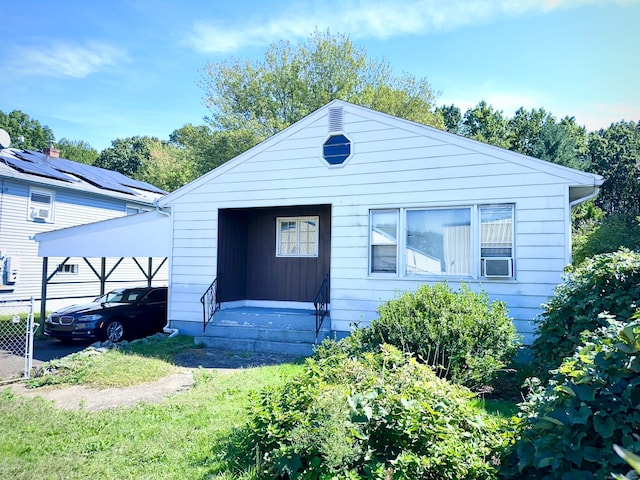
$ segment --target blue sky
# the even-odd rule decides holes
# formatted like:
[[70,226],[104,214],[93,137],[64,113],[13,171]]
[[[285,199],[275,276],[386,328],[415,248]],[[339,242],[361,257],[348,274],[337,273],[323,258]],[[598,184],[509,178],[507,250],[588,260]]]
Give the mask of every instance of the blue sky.
[[187,123],[202,124],[208,112],[202,102],[204,92],[197,84],[206,63],[228,58],[260,60],[270,44],[279,40],[304,41],[316,29],[346,34],[372,58],[388,60],[395,74],[407,73],[427,79],[440,94],[438,104],[457,104],[463,111],[484,99],[509,117],[520,105],[528,109],[542,107],[559,118],[569,114],[591,131],[622,119],[640,121],[640,0],[348,0],[302,1],[108,0],[26,0],[4,2],[0,9],[0,63],[0,111],[20,110],[53,130],[57,139],[84,140],[99,151],[109,146],[113,139],[145,134],[167,140],[171,132]]

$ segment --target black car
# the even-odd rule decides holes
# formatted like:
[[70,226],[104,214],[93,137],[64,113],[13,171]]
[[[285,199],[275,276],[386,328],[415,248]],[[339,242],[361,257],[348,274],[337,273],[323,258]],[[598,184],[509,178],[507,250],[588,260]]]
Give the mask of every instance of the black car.
[[109,340],[117,342],[123,339],[130,339],[141,338],[162,331],[166,324],[167,312],[167,287],[138,287],[117,289],[95,299],[92,303],[67,307],[50,314],[46,320],[44,327],[44,334],[63,341],[69,341],[75,339],[86,339]]

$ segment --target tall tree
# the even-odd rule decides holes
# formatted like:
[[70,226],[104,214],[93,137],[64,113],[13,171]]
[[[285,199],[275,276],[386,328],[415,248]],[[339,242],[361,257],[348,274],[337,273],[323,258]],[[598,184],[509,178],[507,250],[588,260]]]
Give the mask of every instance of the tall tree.
[[53,132],[48,126],[41,125],[39,121],[31,118],[26,114],[18,110],[14,110],[7,114],[0,110],[0,127],[9,133],[12,141],[12,147],[41,151],[49,147],[51,142],[55,139]]
[[63,138],[56,144],[60,151],[60,156],[63,158],[90,165],[94,164],[99,154],[97,150],[93,148],[86,142],[82,140],[70,140]]
[[452,133],[459,134],[461,133],[462,116],[461,111],[458,107],[453,104],[441,106],[436,108],[436,113],[441,115],[443,119],[444,124],[447,131]]
[[149,157],[143,164],[136,174],[135,178],[149,183],[167,191],[172,191],[182,186],[197,177],[196,173],[196,165],[194,159],[183,149],[175,145],[159,141],[151,141],[148,143],[149,149]]
[[462,122],[461,130],[462,134],[471,138],[496,146],[505,148],[509,148],[510,144],[507,121],[501,111],[494,110],[485,100],[481,100],[476,107],[468,109],[465,113]]
[[436,114],[434,102],[437,96],[426,80],[406,75],[398,77],[392,75],[388,62],[369,59],[364,51],[354,46],[347,36],[315,31],[306,42],[294,46],[288,40],[271,45],[262,61],[253,62],[236,60],[210,63],[203,70],[201,85],[205,91],[205,102],[211,113],[208,119],[214,130],[250,134],[252,145],[272,135],[334,99],[340,99],[422,123],[440,127],[444,126],[441,116]]
[[528,111],[521,106],[508,121],[509,139],[510,149],[526,155],[533,156],[541,135],[542,128],[546,125],[555,123],[555,118],[543,108],[535,109]]
[[601,129],[590,134],[588,142],[590,167],[593,172],[603,175],[605,179],[599,195],[596,200],[596,204],[608,214],[625,214],[637,217],[640,213],[640,120],[636,123],[623,121],[612,124],[608,129]]
[[138,172],[150,158],[150,143],[156,141],[160,141],[156,138],[135,136],[122,139],[113,140],[111,146],[103,150],[95,161],[94,165],[103,168],[116,171],[130,177],[134,178]]

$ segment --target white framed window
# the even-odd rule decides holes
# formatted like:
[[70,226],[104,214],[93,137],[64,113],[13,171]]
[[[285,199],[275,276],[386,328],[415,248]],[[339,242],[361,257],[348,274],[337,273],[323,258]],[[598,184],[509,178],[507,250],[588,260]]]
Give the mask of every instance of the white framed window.
[[57,269],[57,273],[61,274],[70,275],[76,275],[78,274],[79,266],[78,264],[72,264],[66,263],[64,264],[60,264]]
[[398,226],[399,210],[395,209],[387,210],[374,210],[370,212],[370,273],[397,273],[398,235]]
[[315,216],[308,217],[278,217],[276,223],[276,256],[281,257],[318,257],[319,227],[319,217]]
[[54,219],[54,193],[51,191],[36,189],[31,188],[29,195],[28,216],[28,220],[36,222],[53,223]]
[[479,207],[480,223],[480,242],[481,276],[489,278],[494,277],[513,277],[514,249],[514,216],[513,205],[488,205]]
[[370,274],[391,274],[395,276],[441,276],[477,278],[499,278],[506,279],[514,277],[514,224],[515,208],[513,204],[478,205],[432,208],[419,208],[370,210]]

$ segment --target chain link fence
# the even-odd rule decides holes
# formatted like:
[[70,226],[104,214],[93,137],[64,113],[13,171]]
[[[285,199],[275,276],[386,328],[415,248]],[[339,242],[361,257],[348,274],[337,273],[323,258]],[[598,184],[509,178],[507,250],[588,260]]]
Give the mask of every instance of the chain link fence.
[[0,302],[0,384],[23,379],[28,379],[31,372],[33,357],[33,338],[37,326],[34,322],[34,302],[33,298],[27,301],[14,301]]

